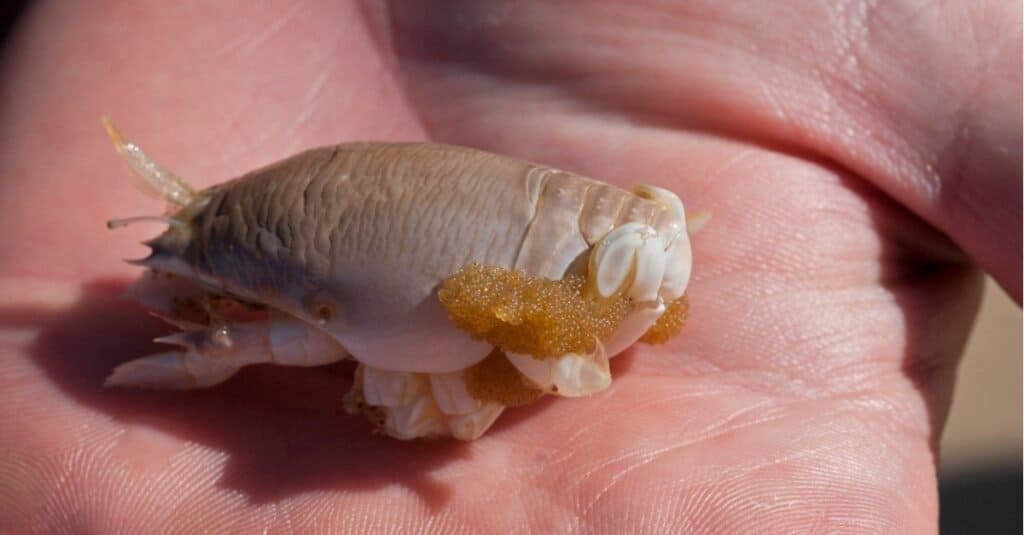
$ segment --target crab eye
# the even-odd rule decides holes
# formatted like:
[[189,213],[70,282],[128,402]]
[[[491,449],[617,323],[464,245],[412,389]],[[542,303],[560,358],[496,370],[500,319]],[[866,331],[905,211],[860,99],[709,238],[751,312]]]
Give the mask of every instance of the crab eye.
[[319,303],[314,306],[314,313],[317,318],[317,324],[324,325],[333,318],[335,312],[334,307],[326,303]]

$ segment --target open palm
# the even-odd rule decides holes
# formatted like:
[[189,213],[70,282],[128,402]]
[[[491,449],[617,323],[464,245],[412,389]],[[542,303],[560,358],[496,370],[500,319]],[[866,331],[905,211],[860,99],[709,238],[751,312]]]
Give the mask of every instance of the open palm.
[[[345,531],[526,532],[678,530],[700,532],[843,531],[920,532],[936,526],[935,445],[947,412],[956,363],[979,297],[977,262],[1020,297],[1020,122],[1019,17],[983,6],[973,13],[913,12],[901,2],[790,3],[654,2],[467,2],[268,3],[41,3],[33,7],[4,53],[0,120],[0,331],[0,528],[49,532]],[[650,182],[676,191],[690,209],[710,209],[714,218],[694,239],[695,275],[689,290],[692,317],[680,337],[664,347],[638,346],[613,360],[614,386],[600,395],[511,410],[479,441],[402,442],[371,435],[367,423],[345,415],[340,402],[349,383],[346,366],[305,369],[254,367],[211,390],[181,393],[103,390],[101,380],[114,365],[152,350],[150,339],[165,329],[117,294],[138,270],[118,262],[144,253],[135,243],[160,228],[103,231],[105,219],[160,210],[134,187],[104,137],[98,119],[108,112],[157,159],[199,185],[209,185],[308,147],[352,140],[430,140],[469,145],[554,165],[621,185]]]

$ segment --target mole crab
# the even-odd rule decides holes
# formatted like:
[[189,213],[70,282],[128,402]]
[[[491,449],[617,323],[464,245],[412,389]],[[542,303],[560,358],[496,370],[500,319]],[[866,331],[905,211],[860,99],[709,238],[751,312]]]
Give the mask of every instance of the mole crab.
[[357,363],[354,385],[345,402],[348,411],[367,415],[380,431],[399,439],[452,436],[469,441],[482,435],[506,407],[528,404],[544,394],[579,398],[610,386],[609,359],[637,341],[660,343],[677,333],[687,315],[686,290],[693,264],[689,235],[707,216],[687,217],[681,200],[671,191],[641,184],[628,191],[565,171],[465,147],[424,143],[352,143],[313,149],[202,191],[160,166],[104,120],[117,150],[146,185],[169,203],[166,215],[111,220],[109,227],[155,218],[169,227],[149,242],[150,256],[132,262],[148,269],[128,294],[182,331],[156,340],[176,347],[172,350],[139,358],[116,367],[106,385],[172,389],[204,388],[226,380],[243,366],[259,363],[313,367],[352,357]]

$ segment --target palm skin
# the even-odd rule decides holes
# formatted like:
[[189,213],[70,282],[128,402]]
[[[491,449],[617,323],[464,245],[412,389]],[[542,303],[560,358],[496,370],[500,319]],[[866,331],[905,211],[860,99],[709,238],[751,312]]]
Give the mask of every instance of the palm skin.
[[[1005,4],[961,14],[888,2],[885,7],[763,3],[506,3],[206,5],[44,2],[33,7],[5,51],[0,156],[0,220],[9,237],[0,247],[0,526],[15,532],[320,531],[528,532],[578,531],[803,532],[925,532],[936,527],[935,448],[950,401],[956,363],[978,301],[978,263],[1020,299],[1020,124],[1019,20]],[[548,163],[622,185],[652,183],[675,190],[690,209],[709,209],[714,217],[695,239],[695,277],[690,286],[692,318],[679,338],[662,347],[638,346],[613,361],[614,387],[589,399],[548,401],[510,412],[478,442],[403,443],[370,435],[367,424],[342,414],[340,400],[347,386],[346,368],[252,368],[220,387],[185,394],[103,390],[102,378],[114,365],[154,349],[147,341],[164,328],[116,296],[138,270],[117,261],[144,253],[135,243],[160,229],[135,227],[108,234],[101,224],[110,217],[160,212],[160,204],[139,194],[103,137],[98,118],[108,112],[157,159],[201,186],[215,183],[304,148],[350,140],[430,140],[465,144]],[[974,53],[946,54],[944,34],[970,31]]]

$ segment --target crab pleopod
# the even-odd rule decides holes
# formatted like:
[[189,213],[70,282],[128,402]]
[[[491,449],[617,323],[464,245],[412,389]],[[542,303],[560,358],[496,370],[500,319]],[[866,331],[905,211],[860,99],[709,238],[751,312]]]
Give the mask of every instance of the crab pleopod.
[[507,407],[527,404],[546,394],[578,398],[610,386],[609,359],[639,340],[660,344],[678,332],[688,312],[685,297],[692,261],[686,216],[681,202],[672,192],[646,185],[628,191],[563,171],[473,149],[445,145],[356,143],[313,149],[200,192],[160,166],[106,123],[116,147],[146,184],[170,204],[166,215],[111,221],[112,228],[141,218],[167,222],[168,230],[146,243],[153,252],[135,263],[148,269],[129,293],[182,331],[157,340],[176,347],[120,365],[107,379],[107,385],[184,389],[206,387],[226,380],[242,366],[257,363],[314,366],[351,358],[358,362],[354,385],[345,401],[349,411],[364,414],[382,431],[397,438],[439,437],[478,438]]

